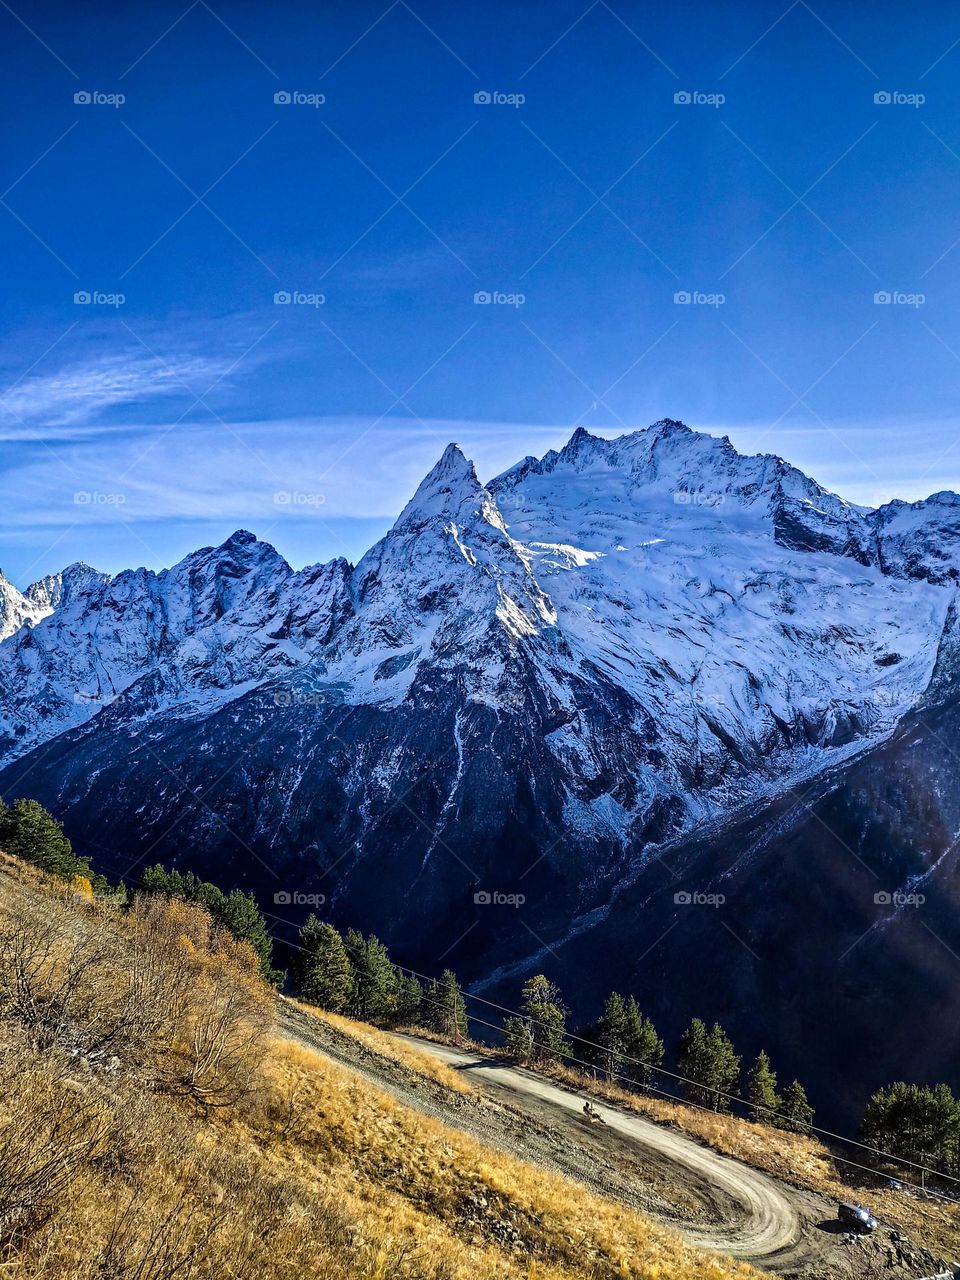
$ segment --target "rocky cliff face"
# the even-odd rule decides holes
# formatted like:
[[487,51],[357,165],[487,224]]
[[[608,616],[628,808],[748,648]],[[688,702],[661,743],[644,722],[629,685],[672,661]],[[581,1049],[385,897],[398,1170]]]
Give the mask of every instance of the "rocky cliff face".
[[[388,533],[354,568],[341,560],[295,572],[273,548],[242,531],[158,574],[136,569],[110,578],[78,565],[21,593],[9,585],[0,655],[0,785],[6,794],[34,794],[61,815],[78,844],[116,875],[143,858],[167,860],[255,888],[269,905],[275,892],[322,893],[335,916],[376,928],[426,965],[447,951],[473,974],[523,958],[605,911],[615,890],[671,848],[839,771],[888,740],[910,712],[952,696],[960,538],[960,498],[950,493],[870,511],[847,504],[777,457],[742,457],[729,443],[668,420],[608,442],[579,429],[561,451],[526,459],[484,487],[457,446],[449,446]],[[484,888],[524,894],[525,913],[479,912],[473,895]],[[277,907],[278,929],[295,921],[297,910]]]

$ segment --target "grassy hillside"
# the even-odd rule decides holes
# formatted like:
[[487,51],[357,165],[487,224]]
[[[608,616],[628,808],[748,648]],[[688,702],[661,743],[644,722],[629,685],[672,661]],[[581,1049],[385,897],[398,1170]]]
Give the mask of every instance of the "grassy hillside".
[[755,1276],[750,1268],[695,1252],[669,1231],[562,1178],[493,1151],[467,1136],[396,1102],[341,1067],[281,1037],[275,1026],[275,995],[263,982],[254,950],[215,928],[203,909],[169,898],[144,899],[125,909],[93,902],[88,884],[69,888],[5,856],[0,863],[0,1253],[5,1276],[64,1280],[190,1280],[195,1277],[475,1280],[477,1276],[555,1280],[578,1276],[664,1280]]

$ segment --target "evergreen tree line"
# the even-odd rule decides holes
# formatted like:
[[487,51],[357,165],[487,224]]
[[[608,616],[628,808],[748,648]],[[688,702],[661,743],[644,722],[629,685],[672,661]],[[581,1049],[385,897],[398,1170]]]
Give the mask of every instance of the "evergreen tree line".
[[94,873],[88,861],[75,854],[62,826],[44,807],[34,800],[20,798],[9,806],[0,798],[0,849],[40,869],[50,875],[68,882],[87,881],[93,890],[99,893],[109,892],[110,886],[105,878]]
[[[450,970],[425,985],[393,963],[383,943],[350,929],[345,935],[311,915],[300,934],[300,947],[292,968],[297,993],[308,1002],[367,1021],[423,1027],[456,1042],[468,1036],[465,1003],[455,974]],[[689,1101],[719,1111],[729,1111],[730,1097],[743,1099],[755,1119],[803,1132],[809,1130],[814,1114],[801,1084],[795,1080],[780,1094],[768,1055],[761,1050],[742,1083],[741,1061],[724,1029],[694,1018],[679,1040],[675,1070],[690,1081],[682,1086]],[[946,1084],[930,1087],[897,1082],[876,1092],[867,1105],[862,1126],[863,1141],[893,1155],[960,1178],[960,1101]],[[609,995],[598,1021],[582,1030],[583,1039],[594,1043],[578,1046],[576,1055],[609,1077],[650,1089],[665,1059],[665,1046],[652,1021],[641,1013],[634,996]],[[0,849],[63,881],[88,883],[95,893],[126,900],[126,890],[93,871],[88,860],[76,854],[60,823],[36,800],[20,798],[9,806],[0,799]],[[255,949],[264,979],[279,987],[286,975],[272,967],[272,938],[252,895],[235,890],[228,893],[190,873],[167,870],[158,864],[145,871],[137,887],[140,892],[164,894],[204,905],[216,922]],[[507,1054],[519,1063],[542,1067],[574,1055],[566,1024],[568,1014],[559,988],[540,974],[523,984],[521,1014],[505,1020],[504,1044]]]
[[865,1142],[902,1159],[923,1165],[953,1177],[960,1177],[960,1102],[948,1085],[922,1086],[900,1081],[877,1091],[868,1102],[862,1126],[862,1137]]
[[373,1023],[422,1027],[456,1043],[468,1037],[465,1002],[456,975],[450,970],[424,984],[414,975],[394,964],[384,944],[372,934],[367,938],[352,928],[342,935],[334,926],[310,915],[299,935],[299,947],[290,967],[296,992],[301,998],[324,1009]]
[[[373,935],[367,938],[353,929],[342,936],[335,927],[311,915],[302,930],[292,972],[297,994],[306,1001],[333,1012],[376,1023],[424,1027],[456,1042],[468,1036],[465,1003],[456,975],[450,970],[426,984],[392,962],[385,946]],[[506,1018],[503,1032],[505,1053],[517,1063],[541,1068],[576,1056],[608,1076],[642,1088],[651,1088],[665,1058],[665,1045],[651,1020],[642,1014],[634,997],[611,993],[598,1021],[582,1031],[583,1044],[574,1051],[567,1029],[568,1012],[559,987],[542,974],[523,983],[521,1013]],[[717,1023],[710,1031],[700,1019],[694,1019],[681,1038],[676,1057],[677,1073],[689,1079],[683,1086],[687,1100],[718,1111],[729,1111],[730,1097],[743,1098],[755,1120],[803,1132],[810,1129],[814,1114],[802,1085],[796,1080],[780,1095],[777,1091],[777,1079],[766,1053],[761,1052],[747,1073],[745,1094],[741,1096],[741,1060],[725,1032]]]
[[[560,1062],[567,1057],[580,1058],[611,1079],[650,1090],[665,1058],[665,1046],[652,1021],[642,1014],[633,995],[625,999],[615,991],[607,998],[599,1021],[581,1030],[575,1054],[566,1031],[567,1011],[558,987],[541,974],[523,984],[521,1015],[506,1019],[504,1034],[506,1052],[519,1063],[539,1066]],[[721,1112],[729,1111],[732,1098],[745,1101],[754,1120],[799,1132],[809,1132],[815,1113],[800,1082],[795,1080],[780,1095],[768,1055],[762,1050],[746,1073],[745,1092],[741,1093],[741,1060],[725,1031],[716,1023],[710,1030],[700,1018],[694,1018],[680,1039],[676,1055],[676,1074],[686,1078],[682,1086],[686,1098],[692,1103]]]
[[[99,897],[109,896],[120,905],[126,904],[128,895],[124,885],[113,886],[104,876],[94,872],[88,860],[76,854],[60,823],[37,800],[21,798],[8,807],[0,798],[0,849],[56,878],[78,886]],[[217,924],[251,945],[258,956],[263,977],[274,985],[282,985],[285,975],[272,967],[272,942],[265,921],[252,896],[235,890],[225,895],[216,885],[202,881],[191,873],[184,875],[157,865],[144,872],[137,886],[138,892],[163,894],[203,905]]]

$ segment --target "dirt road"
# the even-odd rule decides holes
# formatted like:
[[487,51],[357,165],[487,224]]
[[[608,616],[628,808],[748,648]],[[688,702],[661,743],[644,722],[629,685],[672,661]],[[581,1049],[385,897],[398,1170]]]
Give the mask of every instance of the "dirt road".
[[484,1056],[410,1036],[396,1036],[459,1071],[471,1081],[472,1094],[462,1095],[426,1078],[284,1001],[280,1019],[286,1033],[352,1069],[402,1101],[513,1155],[573,1177],[609,1199],[617,1199],[669,1224],[694,1244],[797,1280],[858,1280],[894,1274],[905,1278],[910,1271],[887,1269],[887,1240],[880,1235],[854,1242],[838,1229],[835,1202],[799,1189],[716,1152],[678,1131],[600,1102],[604,1124],[590,1124],[583,1115],[583,1097],[537,1075]]
[[[797,1252],[811,1208],[819,1209],[824,1217],[834,1217],[835,1207],[828,1201],[787,1189],[783,1184],[732,1159],[723,1156],[681,1134],[635,1115],[598,1104],[608,1130],[621,1134],[674,1166],[680,1179],[701,1189],[708,1186],[716,1208],[723,1208],[723,1218],[711,1222],[682,1224],[683,1235],[705,1248],[768,1266],[785,1261]],[[583,1098],[537,1075],[453,1048],[404,1036],[422,1050],[459,1069],[481,1085],[518,1098],[533,1099],[583,1120]]]

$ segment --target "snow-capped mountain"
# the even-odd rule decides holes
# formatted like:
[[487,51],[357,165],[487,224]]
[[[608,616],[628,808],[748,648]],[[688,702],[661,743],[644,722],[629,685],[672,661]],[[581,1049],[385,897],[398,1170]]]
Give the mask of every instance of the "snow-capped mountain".
[[0,642],[15,633],[22,627],[33,625],[51,612],[51,606],[44,596],[43,588],[37,583],[26,594],[22,593],[12,584],[0,575]]
[[[0,789],[36,796],[63,817],[76,844],[116,875],[145,858],[179,863],[270,895],[285,887],[325,895],[335,916],[372,927],[428,965],[447,949],[476,975],[603,919],[615,891],[655,871],[654,857],[836,775],[892,738],[919,708],[951,699],[959,655],[960,497],[951,493],[871,511],[845,503],[778,457],[743,457],[728,442],[667,420],[610,441],[578,429],[562,450],[522,461],[484,486],[457,446],[449,446],[389,531],[354,567],[342,560],[294,571],[273,548],[242,531],[158,574],[137,568],[111,578],[79,564],[20,593],[5,583],[5,638],[0,641]],[[481,911],[473,894],[484,887],[523,893],[532,907],[521,917]]]
[[[630,843],[655,808],[670,807],[678,829],[777,787],[889,733],[929,684],[960,561],[960,499],[945,495],[870,512],[848,505],[776,457],[741,457],[728,442],[666,421],[608,442],[578,429],[564,450],[525,460],[484,487],[457,446],[449,446],[388,533],[353,569],[342,559],[295,573],[274,549],[242,531],[158,574],[134,569],[110,578],[81,564],[7,597],[8,638],[0,645],[0,721],[5,764],[123,699],[132,725],[158,715],[193,719],[294,672],[322,698],[340,705],[416,710],[437,681],[451,682],[460,711],[477,704],[512,715],[534,694],[542,704],[542,744],[562,778],[566,822]],[[619,730],[631,737],[630,770],[612,769],[588,705],[616,701]],[[403,761],[381,774],[385,786],[402,785]]]

